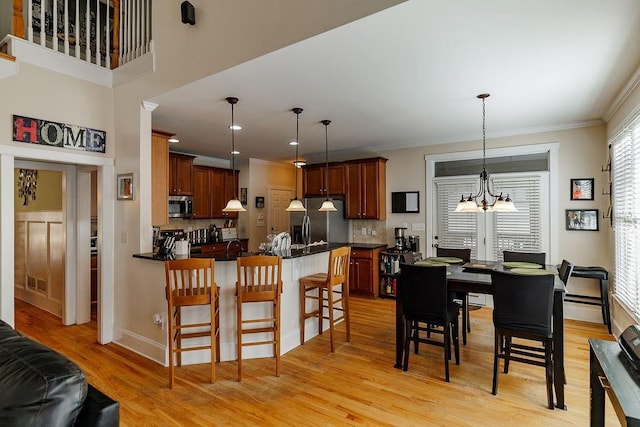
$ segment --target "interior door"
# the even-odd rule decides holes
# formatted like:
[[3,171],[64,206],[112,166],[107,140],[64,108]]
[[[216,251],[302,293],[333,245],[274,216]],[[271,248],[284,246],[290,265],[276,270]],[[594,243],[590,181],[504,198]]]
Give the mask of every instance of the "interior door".
[[268,233],[278,233],[290,230],[290,214],[285,210],[289,205],[290,201],[293,196],[293,191],[289,189],[282,189],[270,188],[268,195],[268,216],[267,221],[268,229]]

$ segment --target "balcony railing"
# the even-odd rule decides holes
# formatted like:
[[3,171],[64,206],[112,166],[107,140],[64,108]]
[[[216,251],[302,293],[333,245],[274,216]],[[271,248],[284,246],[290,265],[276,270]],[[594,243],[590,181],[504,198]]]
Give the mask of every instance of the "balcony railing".
[[151,50],[151,0],[13,0],[13,18],[12,29],[13,35],[57,52],[109,69],[114,69],[143,55]]

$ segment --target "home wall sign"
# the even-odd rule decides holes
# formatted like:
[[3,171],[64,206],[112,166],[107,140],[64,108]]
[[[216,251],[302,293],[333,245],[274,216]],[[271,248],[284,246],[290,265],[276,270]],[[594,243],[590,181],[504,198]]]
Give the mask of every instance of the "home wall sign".
[[37,144],[76,150],[101,153],[105,153],[106,143],[106,131],[98,130],[80,126],[21,116],[13,115],[13,141],[20,142]]

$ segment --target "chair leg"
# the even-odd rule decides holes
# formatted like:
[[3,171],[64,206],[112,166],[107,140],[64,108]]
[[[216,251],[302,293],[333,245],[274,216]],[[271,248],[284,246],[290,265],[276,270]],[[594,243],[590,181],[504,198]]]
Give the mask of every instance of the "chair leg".
[[273,304],[275,321],[274,328],[274,349],[276,361],[276,377],[280,377],[280,315],[280,299],[276,299],[278,300]]
[[346,332],[346,342],[351,343],[350,322],[350,313],[349,292],[348,283],[342,283],[342,299],[343,315],[345,324]]
[[497,330],[493,333],[495,334],[494,339],[494,354],[493,373],[492,394],[495,395],[497,394],[498,386],[498,373],[499,369],[498,354],[502,347],[502,337]]
[[173,389],[174,385],[174,376],[175,372],[174,363],[174,337],[175,339],[174,330],[174,324],[173,309],[170,308],[168,319],[168,330],[169,352],[169,388]]
[[469,308],[468,299],[468,294],[465,294],[462,300],[463,304],[462,309],[462,329],[463,345],[467,346],[467,332],[470,332],[469,315],[468,306]]
[[504,350],[504,373],[508,373],[510,358],[511,346],[512,342],[512,338],[511,336],[507,336],[503,338],[505,343]]
[[412,333],[412,329],[413,321],[407,320],[405,322],[405,335],[404,348],[404,352],[403,371],[408,371],[409,354],[410,344]]
[[319,329],[318,331],[319,335],[323,334],[324,307],[325,303],[324,298],[325,288],[321,287],[318,287],[318,325]]
[[216,362],[221,362],[220,343],[220,326],[219,303],[219,289],[216,296],[215,305],[215,326],[216,358]]
[[454,346],[455,358],[456,365],[460,364],[459,342],[459,325],[457,315],[453,322],[453,342]]
[[446,382],[449,382],[449,360],[451,356],[451,348],[450,350],[451,342],[451,332],[450,323],[446,323],[444,326],[444,348],[445,370],[445,378]]
[[546,383],[548,402],[548,408],[554,410],[553,391],[553,369],[552,348],[552,339],[547,339],[544,344],[545,350],[545,357],[546,379]]
[[[176,332],[176,349],[181,351],[181,341],[182,343],[181,333],[182,329],[181,328],[182,323],[181,320],[181,309],[180,307],[176,307],[176,317],[175,326],[177,327]],[[177,366],[182,366],[181,363],[181,356],[182,352],[178,351],[177,354]]]
[[328,286],[327,291],[328,313],[329,320],[330,342],[330,348],[332,353],[335,352],[334,335],[334,305],[333,290],[332,286]]
[[300,282],[299,288],[300,292],[299,291],[300,297],[299,309],[300,325],[300,345],[304,345],[305,340],[304,337],[305,333],[306,315],[306,286]]
[[237,378],[239,383],[241,381],[242,365],[242,300],[238,295],[237,302]]
[[[415,334],[417,338],[419,338],[420,331],[419,330],[419,322],[417,321],[411,321],[411,323],[413,323],[415,330],[414,334]],[[414,353],[417,354],[419,353],[419,339],[414,339]],[[429,339],[430,335],[430,331],[431,325],[427,323],[427,336]]]
[[210,303],[210,332],[211,346],[210,350],[211,378],[211,383],[215,383],[215,369],[217,349],[216,342],[216,315],[215,300]]

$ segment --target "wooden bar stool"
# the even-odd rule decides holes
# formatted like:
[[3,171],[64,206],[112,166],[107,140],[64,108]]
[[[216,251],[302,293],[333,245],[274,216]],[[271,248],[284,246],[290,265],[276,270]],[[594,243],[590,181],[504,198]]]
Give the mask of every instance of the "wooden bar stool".
[[[351,343],[349,311],[349,285],[348,280],[350,260],[350,247],[341,247],[330,252],[328,269],[328,273],[320,273],[299,278],[300,290],[300,341],[303,345],[306,319],[311,318],[317,318],[319,325],[319,334],[323,334],[323,319],[329,320],[330,342],[331,353],[335,351],[334,338],[334,327],[337,322],[344,319],[346,330],[346,341]],[[317,309],[307,312],[306,299],[317,300]],[[335,318],[336,310],[340,314]]]
[[[258,256],[239,257],[237,261],[237,280],[236,284],[237,298],[237,323],[238,381],[241,381],[242,367],[242,348],[246,346],[264,345],[268,344],[273,345],[273,350],[276,361],[276,376],[280,377],[280,310],[282,286],[281,272],[282,268],[282,258],[277,256]],[[250,303],[255,306],[268,304],[271,308],[263,311],[256,308],[254,315],[247,319],[243,318],[243,305]],[[246,334],[260,334],[261,338],[257,341],[244,342],[242,336]],[[271,312],[261,316],[256,313]],[[263,338],[263,333],[271,337]],[[258,325],[253,327],[247,327],[250,325]]]
[[[168,304],[168,319],[169,365],[170,370],[169,387],[173,389],[175,377],[174,363],[181,367],[183,352],[210,349],[211,383],[215,383],[215,361],[220,362],[219,313],[219,304],[218,289],[214,281],[214,259],[182,259],[165,261],[166,283],[166,296]],[[210,305],[208,320],[194,323],[185,323],[182,314],[182,307]],[[182,347],[182,339],[210,337],[210,343],[187,347]],[[182,331],[196,329],[198,330],[193,332],[184,332]]]

